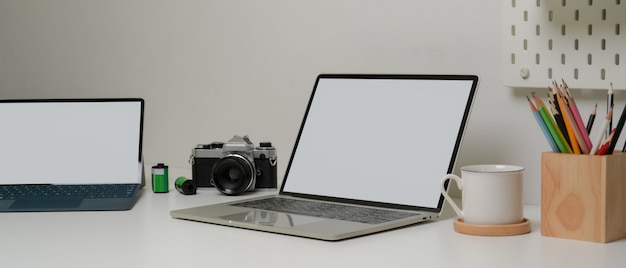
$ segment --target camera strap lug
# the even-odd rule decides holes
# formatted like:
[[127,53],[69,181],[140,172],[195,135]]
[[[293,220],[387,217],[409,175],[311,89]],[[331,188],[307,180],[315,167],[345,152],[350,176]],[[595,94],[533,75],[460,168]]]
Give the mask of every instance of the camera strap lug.
[[191,154],[188,161],[190,163],[188,164],[194,165],[195,161],[194,155],[192,154]]
[[269,162],[271,166],[276,166],[277,162],[277,158],[275,157],[271,157],[270,159],[269,157]]

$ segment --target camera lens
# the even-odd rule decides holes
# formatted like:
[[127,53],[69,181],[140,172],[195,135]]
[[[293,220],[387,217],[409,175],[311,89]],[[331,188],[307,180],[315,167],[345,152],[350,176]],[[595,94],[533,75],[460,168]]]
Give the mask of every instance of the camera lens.
[[244,192],[250,189],[254,185],[255,179],[255,174],[254,167],[250,161],[241,155],[235,154],[229,154],[216,162],[212,174],[214,186],[221,192],[228,195],[236,195]]

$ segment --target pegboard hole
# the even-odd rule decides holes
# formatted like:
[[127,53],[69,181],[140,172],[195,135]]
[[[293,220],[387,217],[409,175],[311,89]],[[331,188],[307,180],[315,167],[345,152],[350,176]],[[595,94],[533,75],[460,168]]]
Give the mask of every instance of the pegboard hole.
[[540,25],[536,25],[536,35],[539,36],[540,36]]
[[535,61],[538,66],[540,63],[540,55],[538,52],[535,56]]
[[549,22],[552,22],[553,20],[553,12],[551,9],[548,14],[548,18]]
[[527,22],[528,22],[528,12],[526,9],[523,14],[524,18],[524,21]]
[[552,68],[548,68],[548,78],[551,79],[552,79]]
[[606,78],[606,73],[604,68],[601,69],[601,73],[600,76],[601,80],[605,80]]
[[548,41],[548,48],[549,50],[553,50],[553,41],[554,40],[550,39]]
[[[517,86],[537,86],[545,84],[545,79],[568,79],[577,80],[581,88],[595,88],[611,80],[626,80],[623,74],[626,66],[621,64],[621,54],[626,55],[626,49],[621,31],[621,25],[626,25],[626,0],[623,5],[621,0],[606,0],[602,1],[586,0],[579,1],[557,0],[553,2],[548,0],[512,0],[503,6],[503,37],[505,52],[502,59],[507,69],[504,77],[506,85]],[[534,74],[530,77],[520,77],[519,73],[522,68],[528,68]]]

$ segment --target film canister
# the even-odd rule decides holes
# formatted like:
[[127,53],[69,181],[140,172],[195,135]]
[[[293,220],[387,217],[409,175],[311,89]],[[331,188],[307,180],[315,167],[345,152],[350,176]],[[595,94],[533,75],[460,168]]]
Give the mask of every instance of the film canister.
[[178,177],[175,181],[175,189],[181,193],[185,195],[191,195],[196,194],[197,188],[197,187],[193,182],[193,181],[181,176],[182,177]]
[[157,165],[152,167],[152,189],[154,193],[166,193],[169,191],[168,182],[168,166],[167,166],[162,163],[158,163]]

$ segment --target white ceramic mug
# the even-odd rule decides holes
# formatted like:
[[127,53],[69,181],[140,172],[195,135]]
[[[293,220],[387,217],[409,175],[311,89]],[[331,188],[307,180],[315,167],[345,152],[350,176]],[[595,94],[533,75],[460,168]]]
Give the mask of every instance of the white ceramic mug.
[[[499,225],[520,223],[523,219],[523,167],[508,165],[473,165],[462,167],[461,171],[462,178],[452,174],[444,175],[441,182],[441,192],[459,217],[466,223],[480,225]],[[445,182],[451,179],[455,181],[458,187],[462,192],[462,211],[448,194],[445,188]]]

